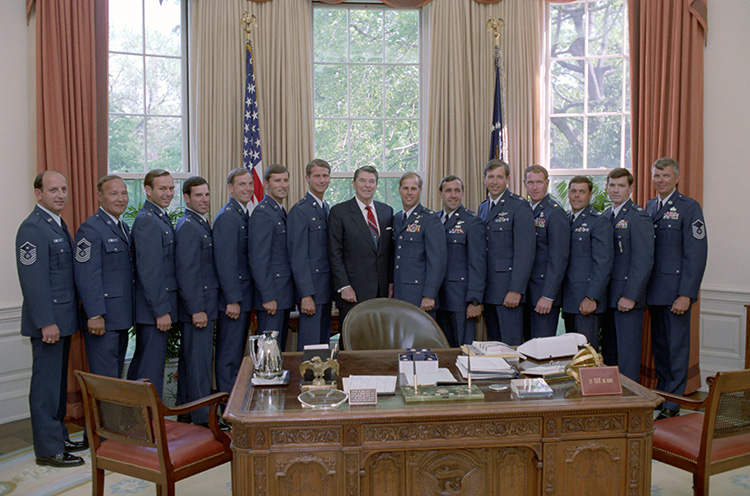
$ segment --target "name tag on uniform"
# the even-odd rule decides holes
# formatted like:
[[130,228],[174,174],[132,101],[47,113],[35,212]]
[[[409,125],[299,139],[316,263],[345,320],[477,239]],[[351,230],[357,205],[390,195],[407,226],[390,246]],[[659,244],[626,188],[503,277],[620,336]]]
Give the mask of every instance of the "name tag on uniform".
[[615,226],[615,229],[627,229],[628,225],[628,221],[624,220],[626,219],[621,219],[620,222],[619,220]]
[[406,227],[406,232],[411,233],[419,233],[421,230],[421,225],[417,224],[411,224]]
[[60,243],[65,241],[65,239],[63,238],[57,238],[52,240],[52,243]]
[[546,226],[546,218],[542,217],[539,217],[535,219],[535,226],[541,228],[545,228]]
[[120,239],[118,238],[111,238],[106,240],[110,243],[115,243],[120,241]]

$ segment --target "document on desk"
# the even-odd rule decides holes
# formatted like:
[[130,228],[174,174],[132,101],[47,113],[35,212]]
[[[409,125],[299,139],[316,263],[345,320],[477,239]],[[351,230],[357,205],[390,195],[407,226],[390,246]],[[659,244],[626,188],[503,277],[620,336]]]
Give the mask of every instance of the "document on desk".
[[[456,383],[458,382],[448,368],[439,368],[437,373],[422,373],[417,375],[417,379],[418,385],[437,385],[437,383]],[[408,386],[414,386],[414,374],[404,374]]]
[[395,390],[398,377],[396,376],[384,375],[353,375],[343,378],[344,390],[348,393],[350,389],[376,389],[377,394],[395,394]]
[[[472,357],[470,362],[472,377],[475,379],[484,379],[505,378],[514,377],[516,372],[502,357],[496,357],[479,356]],[[458,355],[456,364],[459,371],[464,378],[468,378],[469,359],[464,355]]]

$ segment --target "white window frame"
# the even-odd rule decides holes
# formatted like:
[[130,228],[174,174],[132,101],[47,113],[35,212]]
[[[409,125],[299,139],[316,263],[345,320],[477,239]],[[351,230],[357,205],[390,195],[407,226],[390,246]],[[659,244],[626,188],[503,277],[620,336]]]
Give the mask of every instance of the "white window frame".
[[[403,118],[388,118],[384,117],[376,119],[345,117],[349,122],[359,120],[417,120],[419,124],[419,148],[418,169],[413,171],[419,174],[424,180],[423,196],[429,193],[426,178],[426,138],[427,134],[426,123],[428,76],[428,54],[427,43],[429,39],[426,21],[428,17],[427,13],[428,5],[420,8],[412,9],[419,11],[419,60],[418,64],[419,70],[419,115],[417,119]],[[313,0],[310,8],[348,9],[346,10],[361,9],[396,10],[377,0],[348,0],[340,4],[327,4]],[[379,180],[391,178],[399,178],[407,171],[385,171],[381,163],[376,166],[378,173]],[[349,178],[353,180],[355,170],[337,171],[331,170],[331,179]],[[412,66],[416,64],[379,63],[375,64],[347,62],[339,65],[405,65]],[[314,74],[316,63],[314,53],[314,39],[312,39],[311,62]],[[351,139],[347,144],[347,159],[349,162],[351,155]],[[315,78],[313,77],[311,88],[313,106],[315,91]],[[315,115],[315,111],[313,107],[313,122],[319,119],[325,120],[329,118],[318,118]],[[382,150],[385,157],[385,141],[383,141]],[[347,104],[347,113],[350,114],[350,106]],[[347,87],[349,82],[349,73],[347,73]],[[330,118],[332,120],[341,120],[341,118]],[[318,157],[324,159],[327,157]]]
[[[622,104],[620,112],[590,112],[588,106],[589,64],[585,64],[584,79],[584,92],[583,111],[578,113],[552,114],[551,68],[554,60],[551,55],[550,10],[554,5],[545,4],[545,20],[544,39],[545,65],[542,71],[542,91],[543,113],[541,121],[543,141],[542,159],[544,164],[548,164],[547,168],[552,182],[559,176],[556,181],[577,175],[596,176],[605,176],[613,169],[601,168],[587,168],[588,156],[588,117],[625,116],[632,118],[631,109],[626,107],[627,86],[630,82],[629,71],[630,58],[627,25],[627,0],[623,0],[624,12],[623,21],[622,80]],[[564,169],[551,167],[551,117],[561,115],[583,119],[583,126],[582,135],[584,139],[583,156],[583,168]],[[580,0],[571,3],[586,3],[586,22],[584,60],[613,58],[613,54],[589,56],[589,35],[588,12],[589,4],[599,0]],[[620,127],[621,138],[620,157],[620,165],[624,164],[627,151],[625,144],[627,124],[625,119],[621,118]],[[632,149],[631,160],[627,168],[632,171]],[[582,58],[570,58],[570,60],[579,60]],[[632,138],[629,145],[632,147]]]
[[[184,180],[196,174],[191,169],[188,129],[189,131],[189,110],[188,97],[189,93],[188,80],[188,38],[189,34],[188,15],[188,0],[180,0],[181,24],[181,51],[180,56],[155,55],[145,53],[145,39],[143,45],[144,49],[143,53],[108,50],[108,58],[112,55],[123,55],[140,56],[143,67],[143,76],[146,77],[146,63],[148,58],[181,59],[181,75],[182,83],[181,87],[182,111],[181,115],[171,114],[145,114],[145,106],[142,113],[115,113],[108,111],[108,120],[110,116],[142,117],[146,126],[149,117],[180,117],[182,121],[182,171],[169,172],[175,180]],[[115,174],[126,180],[138,180],[142,182],[149,169],[148,162],[148,133],[144,130],[144,157],[146,170],[142,172],[123,172],[110,170],[108,161],[107,166],[108,174]],[[145,0],[136,0],[142,3],[142,27],[141,36],[145,37]],[[144,106],[147,101],[145,83],[142,87]],[[182,205],[182,194],[176,195],[179,204]],[[172,209],[176,206],[173,202]]]

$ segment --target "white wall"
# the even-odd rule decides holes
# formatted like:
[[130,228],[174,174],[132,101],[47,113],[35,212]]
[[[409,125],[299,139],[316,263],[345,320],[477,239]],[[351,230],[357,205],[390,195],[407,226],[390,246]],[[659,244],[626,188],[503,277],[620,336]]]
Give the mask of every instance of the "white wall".
[[34,79],[33,53],[34,49],[33,27],[27,27],[25,20],[25,2],[15,1],[0,2],[0,107],[0,195],[4,211],[0,219],[0,423],[28,416],[28,391],[31,357],[29,340],[19,336],[21,295],[17,279],[14,242],[16,230],[35,203],[32,188],[35,166],[33,121]]
[[750,3],[746,0],[722,0],[718,2],[709,2],[707,46],[705,52],[704,131],[705,135],[704,176],[704,207],[709,239],[709,259],[702,287],[701,332],[701,369],[704,377],[720,370],[744,368],[744,361],[746,314],[744,305],[750,304],[750,222],[744,217],[750,183],[750,167],[746,162],[750,156],[750,94],[747,83],[750,79],[750,60],[746,51],[750,43],[750,32],[745,25],[750,17]]

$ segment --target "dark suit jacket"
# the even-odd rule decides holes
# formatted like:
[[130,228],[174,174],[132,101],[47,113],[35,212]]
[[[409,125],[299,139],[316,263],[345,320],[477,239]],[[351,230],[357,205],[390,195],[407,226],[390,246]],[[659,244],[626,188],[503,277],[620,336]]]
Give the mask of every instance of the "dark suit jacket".
[[[444,280],[439,293],[439,303],[441,309],[453,312],[465,312],[469,302],[473,300],[482,303],[485,289],[487,248],[484,223],[478,215],[461,205],[443,226],[445,231],[447,251],[447,267]],[[444,214],[440,211],[439,218]]]
[[658,210],[657,198],[649,200],[646,206],[646,210],[653,220],[655,228],[655,251],[653,268],[647,290],[647,305],[671,305],[678,296],[688,296],[693,302],[697,299],[707,260],[707,238],[705,222],[700,204],[695,200],[675,191],[663,208]]
[[73,264],[73,242],[68,232],[56,223],[48,213],[37,206],[19,227],[16,239],[16,254],[17,267],[23,298],[21,325],[21,334],[29,337],[42,338],[41,328],[53,324],[57,324],[61,337],[70,336],[78,331],[78,315]]
[[309,296],[313,297],[316,305],[328,303],[331,301],[331,283],[327,247],[327,225],[326,214],[309,192],[291,208],[287,220],[287,244],[294,281],[299,299]]
[[251,215],[248,224],[249,231],[248,256],[251,261],[260,261],[261,263],[251,263],[250,267],[255,284],[254,305],[255,310],[263,310],[263,303],[275,300],[279,311],[292,308],[295,303],[295,296],[290,263],[287,251],[287,215],[284,209],[273,199],[266,195],[262,201],[256,206]]
[[[108,214],[100,208],[80,226],[76,234],[75,278],[78,294],[87,319],[99,315],[104,317],[106,330],[127,330],[134,324],[134,292],[135,264],[132,246],[129,236],[124,233]],[[123,223],[125,230],[129,233],[129,227]]]
[[533,308],[537,303],[540,297],[551,298],[556,306],[561,305],[561,295],[562,285],[568,262],[570,243],[570,228],[568,218],[565,212],[554,199],[548,195],[542,199],[533,213],[536,233],[536,253],[527,291],[527,301]]
[[499,203],[489,212],[489,198],[479,205],[478,214],[485,222],[488,253],[487,258],[487,277],[484,302],[488,304],[502,305],[508,290],[522,294],[522,302],[524,299],[535,256],[535,230],[533,216],[529,203],[523,198],[507,190],[501,196]]
[[388,285],[392,280],[392,230],[393,211],[391,207],[379,202],[373,202],[380,229],[380,238],[377,247],[355,198],[348,201],[336,205],[331,208],[328,225],[328,237],[329,241],[328,252],[333,284],[334,293],[337,297],[337,304],[349,305],[341,300],[338,290],[349,285],[354,289],[359,303],[380,296],[385,297],[388,293]]
[[198,214],[190,210],[186,209],[184,214],[178,221],[175,228],[176,244],[176,250],[177,280],[181,299],[180,304],[179,317],[180,321],[191,323],[193,313],[206,312],[209,321],[217,319],[219,284],[214,266],[213,241],[211,227]]
[[610,221],[588,205],[570,225],[570,255],[563,288],[563,312],[578,314],[581,302],[587,297],[597,301],[597,306],[595,313],[602,313],[606,308],[606,294],[613,263],[612,225]]
[[[393,226],[394,244],[394,297],[419,306],[424,297],[436,300],[445,275],[447,262],[447,250],[445,238],[445,231],[438,216],[432,211],[419,204],[404,223],[402,210],[394,216]],[[440,305],[437,301],[435,308]]]
[[230,198],[228,202],[223,206],[214,220],[213,229],[215,267],[220,285],[219,304],[219,309],[224,312],[227,304],[240,303],[242,313],[252,311],[253,299],[253,284],[248,255],[248,225],[249,217],[234,198]]
[[608,207],[603,215],[613,223],[614,263],[608,290],[608,306],[615,309],[620,298],[624,297],[636,301],[636,308],[641,308],[645,306],[646,288],[653,264],[654,252],[654,230],[651,218],[642,207],[634,203],[629,199],[624,204],[616,217],[612,219],[612,207]]
[[170,219],[153,203],[147,200],[137,216],[132,228],[131,236],[135,251],[136,267],[136,324],[155,325],[156,318],[169,313],[172,322],[177,322],[178,290],[176,278],[175,249],[175,233]]

